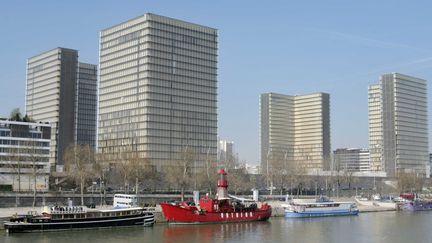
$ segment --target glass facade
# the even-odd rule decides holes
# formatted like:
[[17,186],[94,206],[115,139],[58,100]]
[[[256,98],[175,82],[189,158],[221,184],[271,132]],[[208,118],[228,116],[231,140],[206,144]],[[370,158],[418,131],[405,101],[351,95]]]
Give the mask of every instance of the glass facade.
[[76,113],[75,121],[76,129],[76,136],[75,140],[77,144],[88,144],[95,148],[96,143],[96,139],[97,95],[97,65],[82,63],[78,63],[78,74],[77,79],[75,105],[76,109],[75,113]]
[[180,159],[180,154],[188,148],[193,150],[197,157],[197,162],[216,158],[217,148],[217,30],[210,28],[152,14],[145,15],[101,31],[100,56],[99,118],[98,149],[112,161],[118,159],[122,152],[136,151],[141,158],[146,158],[159,166]]

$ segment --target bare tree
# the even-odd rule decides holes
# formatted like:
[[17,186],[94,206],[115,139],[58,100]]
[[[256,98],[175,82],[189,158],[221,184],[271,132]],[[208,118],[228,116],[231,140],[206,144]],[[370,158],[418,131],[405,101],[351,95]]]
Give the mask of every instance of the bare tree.
[[144,185],[144,189],[146,187],[150,189],[160,185],[162,179],[161,174],[152,163],[149,159],[145,158],[141,160],[141,174],[139,177]]
[[115,164],[115,170],[121,175],[123,187],[124,187],[124,193],[129,193],[129,184],[131,176],[131,168],[130,161],[126,159],[124,159]]
[[29,142],[28,142],[25,150],[28,157],[27,157],[31,171],[31,177],[33,181],[33,206],[34,208],[36,204],[37,184],[37,178],[39,174],[44,173],[44,165],[46,162],[41,161],[42,159],[41,155],[41,151],[37,149],[37,141],[31,141]]
[[354,173],[353,171],[348,169],[349,168],[345,168],[342,172],[342,182],[348,184],[348,189],[351,194],[351,188],[354,181]]
[[[288,172],[289,169],[288,164],[288,155],[286,152],[284,155],[280,154],[278,156],[271,160],[271,168],[270,173],[272,176],[272,180],[275,184],[274,185],[279,187],[281,196],[283,194],[283,190],[287,185],[289,177]],[[273,187],[272,189],[271,187],[271,195],[272,193]],[[291,169],[295,170],[295,167]]]
[[[331,179],[333,187],[333,189],[335,185],[336,187],[336,196],[339,197],[339,193],[341,182],[341,175],[342,167],[341,162],[339,157],[336,157],[334,163],[334,170],[332,170],[332,174]],[[334,174],[336,176],[333,176],[333,172]]]
[[107,175],[110,169],[110,166],[106,159],[104,154],[102,153],[98,153],[96,154],[95,155],[95,162],[93,168],[93,170],[95,174],[95,176],[99,177],[100,188],[99,193],[100,191],[100,200],[102,206],[104,201],[105,203],[106,193],[106,189],[107,179]]
[[307,174],[307,170],[306,169],[303,165],[299,165],[296,170],[297,176],[296,174],[297,180],[297,197],[301,196],[303,192],[303,191],[309,183],[310,182],[310,178]]
[[[144,170],[144,159],[140,159],[137,153],[135,152],[130,155],[132,155],[129,160],[128,167],[129,165],[129,171],[131,179],[135,181],[135,194],[138,195],[139,189],[139,179],[142,178]],[[133,183],[132,180],[131,183]]]
[[22,180],[23,158],[18,148],[9,148],[8,152],[9,156],[7,158],[7,163],[9,167],[14,173],[16,175],[18,187],[18,192],[21,192],[22,190],[21,186],[22,184]]
[[240,162],[237,157],[231,157],[231,158],[227,160],[226,166],[226,170],[228,175],[229,190],[234,192],[234,194],[238,194],[239,192],[250,191],[253,187],[246,169],[245,162]]
[[148,164],[146,159],[143,159],[139,157],[137,152],[133,151],[128,151],[122,154],[122,158],[119,162],[115,164],[115,170],[120,174],[124,188],[124,193],[130,193],[130,185],[135,184],[134,189],[135,187],[135,193],[138,194],[139,186],[139,180],[145,176],[143,174],[146,166],[148,169]]
[[199,183],[199,188],[202,188],[208,191],[210,195],[212,195],[214,190],[216,187],[216,182],[218,177],[217,170],[217,165],[215,161],[211,161],[211,159],[207,157],[205,165],[205,171],[202,172],[204,173],[200,173],[197,175],[198,185]]
[[277,172],[277,165],[279,162],[279,160],[273,156],[268,156],[271,157],[267,159],[267,164],[268,162],[267,169],[267,173],[266,178],[268,183],[268,187],[270,190],[270,195],[273,195],[274,180]]
[[181,200],[184,201],[184,194],[187,187],[191,185],[192,179],[191,181],[193,165],[195,158],[195,152],[188,146],[181,152],[180,157],[182,157],[178,160],[172,162],[174,163],[166,168],[167,172],[168,181],[169,181],[171,185],[178,186],[181,191]]
[[246,168],[244,164],[240,164],[233,168],[229,169],[228,173],[229,189],[235,192],[233,193],[237,195],[239,192],[250,191],[252,188],[252,184],[250,183],[250,179],[248,174],[247,173]]
[[400,171],[401,172],[398,172],[396,176],[398,189],[400,193],[405,192],[418,192],[422,190],[422,187],[424,182],[424,178],[420,176],[416,173],[412,173]]
[[84,198],[83,196],[84,192],[84,188],[86,184],[89,179],[95,176],[94,170],[93,170],[95,162],[95,155],[93,149],[88,145],[70,145],[66,150],[64,156],[65,165],[66,171],[69,177],[75,181],[76,183],[80,185],[81,205],[84,205]]

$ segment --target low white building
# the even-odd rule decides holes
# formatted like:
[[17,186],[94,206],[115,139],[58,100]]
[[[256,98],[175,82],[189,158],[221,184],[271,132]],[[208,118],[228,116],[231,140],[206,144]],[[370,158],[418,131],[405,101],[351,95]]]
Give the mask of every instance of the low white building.
[[252,174],[256,175],[261,173],[261,166],[259,165],[253,165],[247,164],[245,165],[246,169],[246,170],[248,174]]
[[333,169],[337,171],[343,171],[360,172],[371,171],[370,160],[370,154],[368,149],[350,148],[349,149],[345,148],[337,149],[333,152],[334,154],[333,159],[334,157]]
[[50,166],[49,162],[50,152],[50,147],[51,125],[44,123],[13,121],[5,119],[0,119],[0,190],[7,191],[33,191],[35,186],[37,191],[47,191],[49,188],[49,178]]

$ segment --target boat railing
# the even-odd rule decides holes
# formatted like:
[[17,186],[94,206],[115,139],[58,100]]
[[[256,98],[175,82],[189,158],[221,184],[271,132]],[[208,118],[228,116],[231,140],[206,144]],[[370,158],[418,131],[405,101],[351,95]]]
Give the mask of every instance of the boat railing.
[[143,207],[144,211],[153,212],[157,211],[156,210],[156,207]]
[[68,214],[81,213],[85,213],[86,211],[86,209],[84,207],[80,206],[53,206],[52,208],[51,206],[49,212],[52,214]]
[[38,212],[36,211],[29,211],[28,210],[27,215],[32,216],[37,216],[38,214]]

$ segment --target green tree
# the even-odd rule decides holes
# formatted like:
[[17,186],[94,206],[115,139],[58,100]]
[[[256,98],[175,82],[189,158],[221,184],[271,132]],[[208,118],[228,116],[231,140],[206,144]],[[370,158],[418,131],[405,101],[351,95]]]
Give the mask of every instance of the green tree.
[[10,114],[10,120],[13,121],[22,121],[22,115],[19,108],[16,108],[12,110]]
[[23,122],[35,122],[31,117],[26,114],[25,115],[22,119]]

